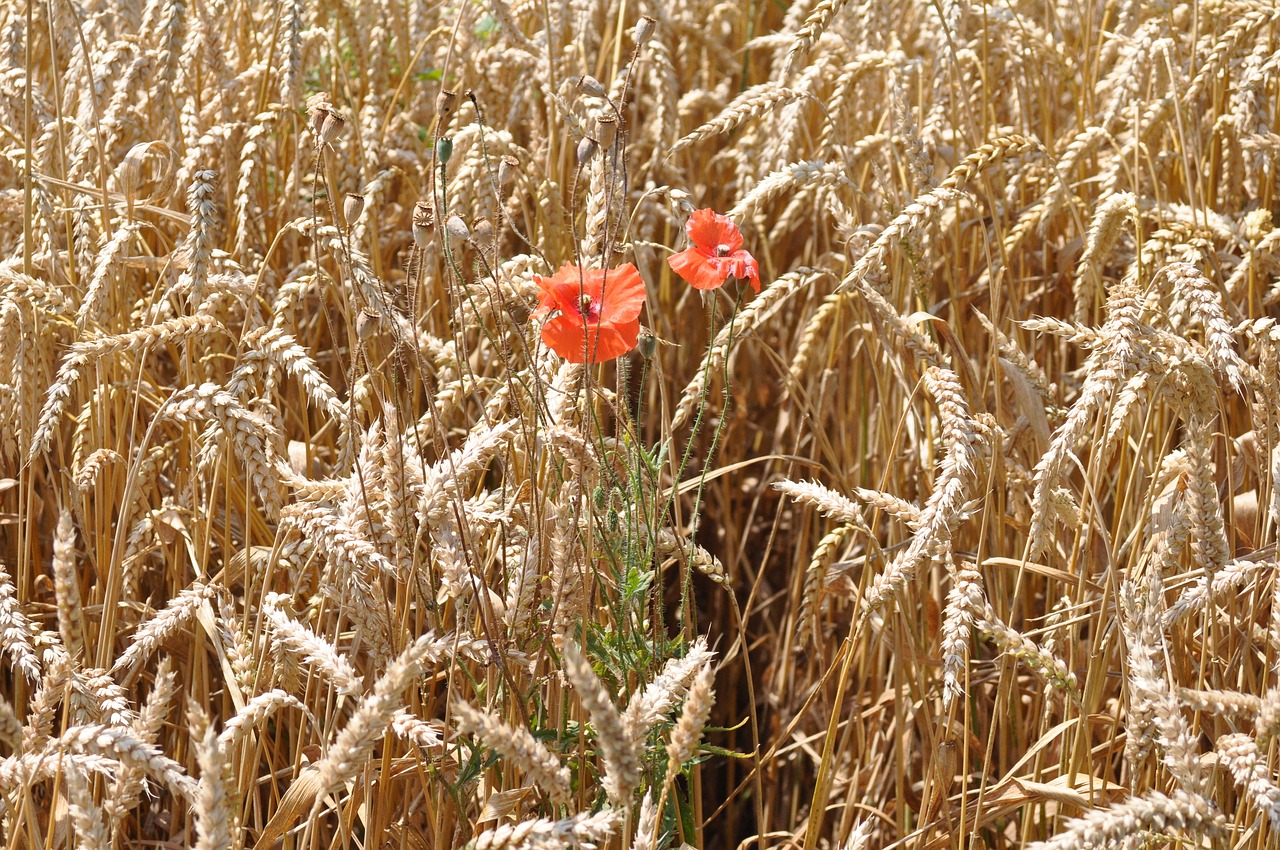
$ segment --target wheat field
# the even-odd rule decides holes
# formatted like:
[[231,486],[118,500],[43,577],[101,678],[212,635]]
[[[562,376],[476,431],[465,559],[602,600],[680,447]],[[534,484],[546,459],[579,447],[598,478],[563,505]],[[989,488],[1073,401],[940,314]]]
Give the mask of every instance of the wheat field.
[[952,3],[945,0],[478,0],[470,1],[2,0],[0,10],[0,815],[5,848],[204,848],[902,850],[1189,847],[1246,850],[1280,847],[1280,227],[1280,10],[1261,0]]

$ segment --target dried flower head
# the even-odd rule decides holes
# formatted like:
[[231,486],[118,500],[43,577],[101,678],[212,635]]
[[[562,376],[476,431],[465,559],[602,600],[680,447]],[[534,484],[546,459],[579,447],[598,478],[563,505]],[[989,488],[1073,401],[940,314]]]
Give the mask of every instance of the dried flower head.
[[429,201],[420,201],[415,204],[412,216],[412,233],[416,246],[421,249],[428,246],[430,239],[430,233],[434,225],[434,210]]

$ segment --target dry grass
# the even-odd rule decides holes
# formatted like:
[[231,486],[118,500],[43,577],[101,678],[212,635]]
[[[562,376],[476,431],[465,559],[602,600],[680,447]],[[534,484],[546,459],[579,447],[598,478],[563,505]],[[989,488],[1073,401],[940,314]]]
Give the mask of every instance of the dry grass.
[[[1274,226],[1280,149],[1280,15],[1266,2],[1147,3],[711,2],[258,3],[54,0],[0,8],[0,817],[7,847],[338,847],[883,848],[1199,846],[1261,850],[1280,838],[1280,602],[1275,539],[1280,512],[1280,230]],[[640,349],[602,367],[568,364],[541,343],[535,279],[571,261],[597,269],[634,262],[648,286]],[[667,267],[694,207],[733,212],[767,287],[693,291]]]

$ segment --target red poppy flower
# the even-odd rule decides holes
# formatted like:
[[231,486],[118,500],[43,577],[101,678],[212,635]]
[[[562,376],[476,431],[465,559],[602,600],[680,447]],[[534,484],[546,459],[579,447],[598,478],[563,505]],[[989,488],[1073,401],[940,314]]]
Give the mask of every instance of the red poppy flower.
[[639,317],[646,295],[645,285],[634,265],[628,263],[611,270],[582,270],[577,265],[565,264],[551,279],[535,274],[535,280],[541,290],[541,299],[533,317],[550,316],[542,327],[541,336],[544,343],[563,358],[573,363],[599,363],[619,357],[636,347],[639,330]]
[[739,228],[727,217],[705,208],[692,213],[685,228],[694,246],[667,258],[672,269],[696,289],[713,289],[721,286],[729,276],[749,280],[755,292],[760,292],[758,263],[750,253],[742,249],[743,238]]

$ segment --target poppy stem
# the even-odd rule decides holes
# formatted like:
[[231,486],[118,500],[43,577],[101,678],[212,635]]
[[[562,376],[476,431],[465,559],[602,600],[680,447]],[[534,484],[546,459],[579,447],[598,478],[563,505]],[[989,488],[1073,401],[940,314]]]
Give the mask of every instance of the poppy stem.
[[[729,581],[725,586],[735,618],[742,655],[744,674],[748,692],[749,714],[752,736],[755,785],[755,805],[758,822],[764,824],[759,722],[744,614]],[[692,512],[693,522],[689,537],[690,555],[695,543],[701,501],[708,470],[726,426],[731,397],[729,361],[733,346],[737,318],[742,305],[743,289],[740,284],[733,311],[728,322],[728,331],[722,364],[723,396],[722,412],[714,430],[711,445],[701,471]],[[708,362],[714,351],[714,338],[708,349]]]
[[[676,484],[659,518],[664,521],[667,516],[675,512],[677,498],[680,492],[679,483],[683,480],[685,471],[691,459],[707,404],[707,390],[714,353],[716,306],[714,296],[708,308],[708,346],[702,366],[702,390],[686,446],[675,472],[673,480]],[[685,558],[681,568],[681,618],[690,630],[696,626],[689,621],[691,586],[691,578]],[[693,516],[693,525],[696,529],[696,511],[697,499]],[[698,487],[700,496],[701,481]]]
[[[710,465],[724,431],[731,397],[731,389],[729,377],[729,356],[732,350],[737,316],[742,304],[742,291],[740,287],[728,325],[728,333],[722,367],[723,386],[722,391],[723,404],[721,414],[714,429],[711,443],[699,477],[699,485],[695,492],[693,512],[695,530],[703,490]],[[714,353],[714,340],[708,349],[708,370]],[[704,398],[708,391],[704,389]]]

